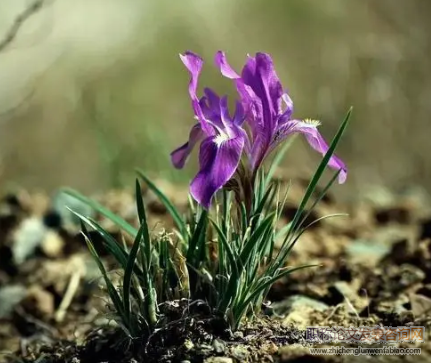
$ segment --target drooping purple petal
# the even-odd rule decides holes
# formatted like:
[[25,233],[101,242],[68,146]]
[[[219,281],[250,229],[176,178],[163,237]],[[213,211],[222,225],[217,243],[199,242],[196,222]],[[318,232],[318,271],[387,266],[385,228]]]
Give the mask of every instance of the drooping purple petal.
[[193,53],[188,51],[180,55],[181,60],[188,70],[191,76],[189,84],[189,94],[192,100],[192,105],[194,112],[198,119],[201,124],[202,130],[208,135],[214,135],[214,131],[210,124],[206,120],[201,107],[199,100],[197,96],[197,89],[199,76],[202,69],[203,64],[203,60],[197,55]]
[[201,145],[199,157],[200,165],[200,170],[192,182],[190,188],[191,194],[196,201],[203,206],[208,209],[210,206],[212,198],[216,192],[224,186],[233,176],[239,164],[244,144],[244,138],[240,135],[229,140],[226,135],[219,135],[210,137],[204,140]]
[[[271,149],[272,150],[288,136],[294,133],[302,133],[312,148],[324,156],[329,149],[329,147],[316,127],[320,124],[318,121],[309,120],[305,121],[294,120],[290,120],[283,125],[276,133]],[[328,166],[336,170],[341,170],[338,179],[339,183],[341,184],[345,182],[347,177],[347,169],[343,161],[334,154],[333,154],[328,162]]]
[[202,129],[199,123],[193,126],[190,132],[189,137],[189,141],[180,147],[175,150],[171,153],[171,161],[175,168],[179,169],[183,168],[186,162],[188,157],[197,143],[201,141],[204,136]]

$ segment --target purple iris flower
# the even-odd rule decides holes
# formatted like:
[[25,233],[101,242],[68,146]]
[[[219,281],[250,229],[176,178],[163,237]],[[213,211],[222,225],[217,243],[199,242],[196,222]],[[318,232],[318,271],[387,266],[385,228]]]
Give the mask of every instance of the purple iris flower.
[[[192,76],[189,85],[189,92],[197,122],[191,129],[188,142],[171,153],[172,164],[177,168],[182,168],[195,145],[201,142],[199,157],[200,170],[192,182],[190,188],[191,194],[196,201],[206,208],[210,206],[213,195],[231,180],[238,170],[239,182],[246,195],[252,193],[256,173],[270,152],[291,134],[302,133],[312,148],[324,155],[329,148],[317,129],[319,122],[310,120],[300,120],[292,119],[293,103],[286,91],[284,91],[276,73],[270,55],[258,52],[254,58],[249,56],[240,76],[229,65],[223,52],[216,53],[215,62],[223,76],[234,80],[240,99],[236,104],[236,109],[233,118],[229,114],[226,97],[221,98],[209,88],[204,89],[204,96],[199,99],[197,95],[198,80],[204,61],[191,51],[179,56]],[[346,181],[347,171],[343,162],[333,154],[329,162],[330,167],[340,171],[339,183]],[[241,159],[244,154],[247,160]]]

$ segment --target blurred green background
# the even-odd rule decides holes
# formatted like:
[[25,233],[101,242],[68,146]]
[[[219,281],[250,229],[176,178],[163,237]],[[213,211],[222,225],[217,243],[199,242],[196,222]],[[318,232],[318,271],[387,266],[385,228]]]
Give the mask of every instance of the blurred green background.
[[[338,187],[340,195],[350,196],[370,185],[384,185],[394,189],[413,184],[429,187],[431,179],[431,62],[430,58],[431,42],[431,2],[422,0],[185,0],[181,1],[143,0],[47,0],[43,9],[23,23],[14,41],[0,52],[0,141],[1,175],[3,187],[13,184],[32,189],[52,190],[66,184],[90,192],[120,185],[130,185],[134,167],[141,167],[156,176],[184,183],[196,170],[192,162],[183,172],[171,169],[168,152],[186,141],[190,127],[194,122],[187,91],[188,76],[177,54],[189,49],[201,54],[206,61],[200,84],[234,96],[233,84],[221,77],[213,64],[214,53],[219,49],[225,50],[231,63],[239,71],[247,54],[262,51],[271,53],[283,85],[289,89],[295,105],[295,117],[321,119],[323,136],[330,139],[350,106],[354,105],[354,117],[337,153],[349,166],[350,176],[346,186]],[[284,163],[302,173],[311,172],[320,158],[301,141],[294,146]],[[0,4],[0,35],[5,34],[30,0],[3,0]]]

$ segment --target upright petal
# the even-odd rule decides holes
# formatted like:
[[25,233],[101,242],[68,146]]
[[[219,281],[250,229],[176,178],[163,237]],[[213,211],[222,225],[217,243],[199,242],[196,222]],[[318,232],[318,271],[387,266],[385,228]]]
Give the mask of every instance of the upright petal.
[[244,144],[244,138],[240,135],[231,139],[225,139],[219,136],[210,137],[204,140],[201,145],[199,157],[200,163],[200,170],[192,182],[190,189],[191,194],[196,201],[204,207],[208,209],[210,206],[212,198],[216,192],[224,186],[233,176],[239,164]]
[[[320,124],[318,121],[312,120],[301,121],[297,120],[292,120],[287,122],[281,127],[277,131],[270,150],[272,150],[289,135],[295,133],[302,133],[312,148],[324,156],[329,149],[328,145],[319,132],[317,128]],[[328,163],[328,166],[336,170],[341,170],[338,179],[339,183],[341,184],[345,182],[347,177],[347,169],[343,161],[334,154],[333,154]]]
[[244,84],[243,89],[247,91],[240,93],[248,111],[248,122],[252,130],[253,138],[253,146],[251,156],[251,163],[254,170],[259,168],[269,149],[278,125],[279,117],[282,111],[282,98],[283,92],[281,84],[275,71],[271,57],[264,53],[257,53],[255,57],[249,57],[241,73],[241,79]]
[[201,125],[198,123],[193,126],[190,132],[189,141],[180,147],[175,150],[171,153],[171,161],[175,168],[179,169],[183,168],[186,162],[188,157],[192,151],[195,145],[204,137],[204,133],[202,132]]
[[230,117],[227,100],[227,96],[225,96],[221,98],[219,106],[220,110],[221,121],[222,121],[224,128],[226,132],[229,136],[230,138],[234,137],[234,130],[233,130],[235,126],[233,121],[231,117]]
[[189,83],[189,94],[192,99],[197,99],[196,93],[197,91],[198,81],[201,70],[202,70],[203,62],[202,58],[192,52],[188,51],[183,54],[180,54],[180,58],[190,73],[191,75],[191,79]]
[[277,123],[279,127],[281,126],[288,121],[290,121],[293,113],[294,108],[293,107],[293,102],[288,93],[286,91],[282,96],[282,100],[284,104],[285,108],[284,109],[279,117],[278,123]]
[[283,91],[281,83],[275,70],[273,62],[271,58],[268,54],[264,53],[256,53],[256,71],[260,78],[262,83],[263,90],[265,95],[268,99],[270,108],[273,115],[277,115],[281,113],[281,108]]
[[245,119],[245,115],[243,106],[242,106],[241,102],[237,101],[236,102],[236,107],[234,116],[233,121],[235,125],[240,126],[241,126]]
[[217,51],[215,58],[215,63],[219,68],[223,76],[224,76],[231,79],[237,79],[241,78],[236,72],[230,65],[227,60],[225,53],[221,51]]
[[192,105],[194,112],[198,119],[201,124],[202,130],[208,135],[213,135],[214,131],[210,124],[206,120],[201,107],[199,100],[197,96],[197,89],[199,77],[203,64],[203,60],[197,55],[193,53],[188,51],[180,55],[181,60],[188,70],[191,76],[189,84],[189,94],[192,100]]
[[[250,125],[252,133],[255,139],[255,135],[262,132],[258,130],[262,127],[262,103],[259,97],[255,93],[251,86],[244,82],[244,69],[242,76],[238,75],[234,69],[230,65],[227,60],[225,53],[221,51],[217,51],[215,58],[215,63],[224,77],[235,80],[237,91],[241,99],[242,110],[238,110],[243,114],[243,120],[247,117],[247,123]],[[249,58],[247,65],[250,61],[250,67],[253,68],[252,63],[254,62],[254,58]],[[236,115],[233,119],[239,120]]]
[[211,121],[215,126],[220,127],[224,127],[221,121],[220,108],[220,97],[212,90],[208,88],[204,89],[205,96],[200,99],[199,103],[204,116],[207,121]]

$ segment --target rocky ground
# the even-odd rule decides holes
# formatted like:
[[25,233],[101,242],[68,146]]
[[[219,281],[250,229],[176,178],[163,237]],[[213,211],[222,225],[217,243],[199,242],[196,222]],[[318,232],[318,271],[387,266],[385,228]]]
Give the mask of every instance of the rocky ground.
[[[265,308],[266,315],[244,325],[241,330],[232,334],[215,318],[193,310],[190,306],[178,306],[178,310],[189,312],[179,324],[174,324],[154,335],[136,351],[127,340],[120,339],[115,326],[110,319],[110,311],[97,267],[88,253],[74,221],[63,207],[72,203],[63,193],[52,196],[22,191],[4,195],[0,207],[0,361],[17,362],[203,362],[211,363],[251,362],[360,362],[365,356],[311,356],[304,342],[305,326],[426,326],[426,343],[405,345],[423,348],[420,356],[377,356],[374,360],[384,362],[427,362],[431,360],[431,341],[428,337],[431,325],[431,204],[425,192],[412,188],[395,194],[379,189],[357,198],[349,204],[339,204],[331,194],[312,213],[312,219],[332,213],[348,212],[349,216],[324,220],[305,233],[287,264],[317,263],[323,266],[296,273],[275,285],[270,293],[271,305]],[[131,222],[136,220],[133,193],[125,190],[111,192],[94,197]],[[150,215],[150,226],[170,229],[172,224],[163,206],[147,191],[146,200]],[[294,179],[289,202],[284,211],[285,221],[291,219],[307,181]],[[160,181],[162,188],[184,209],[187,204],[186,193]],[[95,216],[118,238],[119,232],[100,216]],[[70,205],[84,213],[93,213],[81,205]],[[106,255],[106,262],[114,274],[116,267]]]

